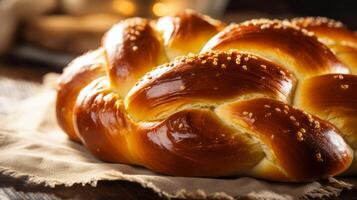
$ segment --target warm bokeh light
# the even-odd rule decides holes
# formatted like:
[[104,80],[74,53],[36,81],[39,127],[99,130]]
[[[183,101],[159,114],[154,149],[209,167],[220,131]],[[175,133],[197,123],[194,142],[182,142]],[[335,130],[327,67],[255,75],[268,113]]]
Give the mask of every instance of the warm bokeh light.
[[135,3],[131,0],[114,0],[112,4],[113,10],[118,13],[126,16],[130,16],[134,14],[135,14],[136,8],[136,7]]
[[154,4],[152,8],[153,12],[156,16],[163,16],[168,14],[169,10],[169,8],[167,4],[160,2],[158,2]]

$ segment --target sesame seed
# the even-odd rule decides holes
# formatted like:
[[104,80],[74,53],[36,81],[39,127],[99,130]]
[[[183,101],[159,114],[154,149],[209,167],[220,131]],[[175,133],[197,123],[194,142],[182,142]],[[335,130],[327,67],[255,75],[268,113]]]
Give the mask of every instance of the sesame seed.
[[316,160],[320,162],[324,162],[323,161],[321,153],[316,153],[315,156]]
[[134,36],[130,36],[130,40],[132,41],[136,40],[136,37]]
[[133,46],[132,49],[133,51],[137,51],[138,49],[138,47],[137,46]]
[[201,64],[205,64],[207,61],[208,60],[203,60],[202,59]]
[[292,132],[288,129],[283,130],[284,133],[288,133]]
[[186,87],[183,85],[181,85],[180,88],[181,92],[183,89],[184,91]]
[[239,65],[241,61],[239,61],[241,60],[237,58],[235,61],[237,65],[238,64]]
[[283,112],[286,114],[288,114],[288,110],[284,109]]
[[299,131],[296,133],[298,137],[302,137],[303,135],[303,133]]
[[321,128],[320,127],[320,123],[319,122],[315,120],[314,123],[314,127],[317,129]]
[[266,105],[263,106],[266,108],[271,108],[271,106],[266,104]]
[[345,90],[349,88],[349,85],[345,84],[344,84],[340,86],[342,87],[341,88]]
[[215,66],[219,64],[215,61],[213,61],[213,65],[215,65]]
[[339,74],[340,75],[334,75],[335,80],[336,79],[338,79],[342,80],[344,78],[343,75]]
[[249,57],[247,56],[243,58],[245,59],[243,60],[248,61],[249,59]]
[[227,60],[230,61],[231,59],[230,55],[229,57],[228,55]]
[[276,113],[277,112],[281,112],[281,109],[279,108],[275,108]]
[[273,134],[269,137],[273,140],[275,137],[275,135]]
[[296,126],[299,126],[300,125],[299,122],[294,122],[295,127]]
[[298,141],[303,141],[304,140],[302,132],[299,131],[296,133]]
[[281,70],[280,70],[279,73],[284,76],[287,74],[283,71]]
[[260,28],[264,30],[265,29],[269,28],[271,26],[268,24],[263,24],[265,25],[261,25]]
[[260,68],[261,66],[264,70],[265,69],[268,67],[266,65],[260,65]]
[[266,114],[265,115],[266,118],[272,115],[270,112]]
[[244,70],[248,70],[248,69],[246,65],[242,65],[242,67]]
[[183,124],[181,122],[179,125],[180,130],[182,127],[183,129]]
[[243,111],[243,115],[248,115],[249,113],[247,111]]
[[221,64],[222,69],[225,69],[226,67],[226,65],[225,64]]
[[253,114],[254,113],[249,112],[251,113],[248,114],[249,118],[252,118]]
[[301,127],[300,132],[305,133],[306,133],[306,131],[303,127],[302,129]]
[[291,119],[289,120],[295,121],[297,119],[293,116],[288,117]]

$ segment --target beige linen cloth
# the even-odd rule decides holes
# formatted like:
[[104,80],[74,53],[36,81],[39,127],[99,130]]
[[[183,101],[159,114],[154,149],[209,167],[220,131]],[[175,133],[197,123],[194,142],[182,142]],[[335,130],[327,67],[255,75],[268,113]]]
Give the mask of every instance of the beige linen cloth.
[[120,164],[105,163],[95,158],[81,145],[70,141],[57,125],[54,113],[55,92],[53,88],[53,81],[58,76],[52,75],[44,85],[26,83],[0,77],[0,173],[18,178],[24,178],[28,181],[35,184],[43,184],[53,187],[62,184],[68,186],[78,183],[95,185],[99,180],[121,180],[139,183],[142,187],[149,188],[164,197],[196,198],[231,199],[242,197],[253,199],[291,199],[330,196],[337,196],[344,189],[353,187],[357,182],[355,178],[332,178],[324,181],[299,184],[274,183],[248,177],[216,178],[201,178],[175,177],[156,174],[144,168]]

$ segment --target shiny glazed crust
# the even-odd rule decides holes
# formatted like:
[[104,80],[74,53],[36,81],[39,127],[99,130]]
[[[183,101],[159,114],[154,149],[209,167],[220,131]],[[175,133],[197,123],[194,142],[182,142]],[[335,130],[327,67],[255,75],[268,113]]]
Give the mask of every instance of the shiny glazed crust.
[[306,17],[304,18],[295,18],[290,21],[295,25],[298,26],[314,33],[318,39],[332,50],[340,60],[350,67],[351,71],[355,74],[357,73],[357,38],[356,33],[349,30],[340,22],[330,19],[322,17]]
[[[274,181],[299,182],[315,180],[338,175],[342,173],[357,174],[357,165],[355,161],[357,146],[357,96],[357,77],[353,75],[355,62],[351,59],[342,59],[338,52],[345,54],[348,50],[350,58],[357,55],[353,45],[356,38],[352,33],[337,22],[316,18],[296,19],[289,21],[259,19],[226,26],[218,21],[192,11],[187,11],[155,20],[136,18],[124,20],[115,26],[104,36],[102,47],[76,59],[66,68],[59,83],[57,99],[57,116],[59,124],[71,139],[82,143],[96,156],[105,161],[145,166],[155,172],[179,176],[217,177],[246,175]],[[318,28],[342,30],[347,33],[338,36],[350,42],[329,44],[323,41]]]

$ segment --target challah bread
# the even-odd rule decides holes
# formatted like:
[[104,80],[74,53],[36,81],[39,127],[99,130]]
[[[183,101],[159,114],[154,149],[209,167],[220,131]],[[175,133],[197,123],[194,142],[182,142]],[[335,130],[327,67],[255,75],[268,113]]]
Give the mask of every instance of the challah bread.
[[[211,177],[245,175],[271,180],[294,182],[309,181],[338,175],[346,171],[351,165],[356,147],[354,140],[356,133],[353,123],[356,108],[354,104],[356,97],[349,91],[341,90],[341,84],[351,89],[355,76],[350,74],[349,63],[342,63],[329,48],[319,41],[313,34],[287,21],[269,20],[254,20],[226,27],[222,23],[191,11],[181,13],[153,21],[140,18],[127,19],[112,28],[103,39],[103,47],[78,58],[70,64],[60,79],[57,100],[57,115],[59,123],[71,139],[82,142],[94,155],[105,161],[131,164],[144,166],[157,172],[171,175]],[[328,107],[341,118],[329,118],[329,113],[324,111]],[[330,77],[348,77],[343,84],[341,79],[330,80]]]

